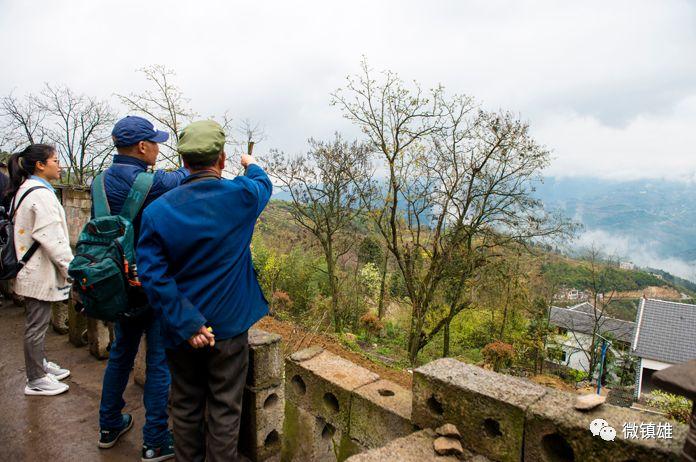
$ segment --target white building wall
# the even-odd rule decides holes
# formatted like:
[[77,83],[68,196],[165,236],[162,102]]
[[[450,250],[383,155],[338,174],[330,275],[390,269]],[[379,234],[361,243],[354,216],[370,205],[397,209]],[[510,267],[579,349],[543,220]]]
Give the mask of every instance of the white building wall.
[[[560,346],[566,354],[566,360],[561,362],[556,361],[576,370],[586,372],[589,370],[589,360],[588,353],[592,343],[592,335],[581,333],[574,333],[568,332],[567,334],[557,335],[554,340],[556,345]],[[617,350],[613,348],[609,348],[616,358],[619,358],[621,355]],[[597,374],[598,370],[594,372]]]
[[664,369],[672,365],[672,364],[662,362],[645,358],[643,358],[642,361],[642,367],[646,369],[651,369],[656,371]]
[[672,364],[662,362],[645,358],[641,358],[638,377],[637,384],[636,398],[640,398],[642,393],[643,383],[643,372],[645,369],[652,370],[656,371],[664,369],[672,365]]

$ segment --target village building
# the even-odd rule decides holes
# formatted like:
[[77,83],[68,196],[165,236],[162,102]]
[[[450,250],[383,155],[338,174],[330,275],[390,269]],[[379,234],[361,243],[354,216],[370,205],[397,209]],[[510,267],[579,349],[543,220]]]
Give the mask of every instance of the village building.
[[590,353],[593,348],[593,332],[594,334],[594,348],[601,344],[602,338],[608,339],[612,342],[609,350],[619,362],[624,357],[632,341],[635,323],[618,319],[608,316],[588,302],[584,302],[567,308],[551,306],[549,316],[549,325],[556,327],[556,332],[549,345],[550,349],[560,349],[556,355],[552,355],[552,361],[579,371],[588,372],[590,365]]
[[631,354],[639,358],[636,373],[636,381],[635,398],[639,399],[642,394],[651,392],[653,388],[650,379],[653,373],[672,365],[683,363],[696,358],[696,305],[652,299],[643,298],[638,309],[635,332],[632,340]]

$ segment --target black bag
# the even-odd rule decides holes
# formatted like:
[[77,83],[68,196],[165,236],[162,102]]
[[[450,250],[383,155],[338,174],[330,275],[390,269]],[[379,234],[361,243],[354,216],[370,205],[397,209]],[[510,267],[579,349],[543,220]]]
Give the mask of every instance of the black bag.
[[13,220],[16,212],[24,199],[33,191],[39,189],[49,189],[41,186],[36,186],[28,189],[24,194],[16,205],[10,208],[9,214],[6,212],[4,207],[0,206],[0,280],[5,280],[14,279],[19,272],[29,260],[40,246],[39,242],[35,240],[32,245],[19,261],[17,258],[14,241],[14,225]]

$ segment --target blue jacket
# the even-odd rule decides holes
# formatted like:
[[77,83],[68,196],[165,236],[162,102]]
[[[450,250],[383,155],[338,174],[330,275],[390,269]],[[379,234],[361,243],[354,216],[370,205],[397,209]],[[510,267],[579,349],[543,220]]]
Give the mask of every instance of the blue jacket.
[[[148,165],[143,161],[130,156],[122,155],[115,155],[112,164],[105,172],[104,180],[106,193],[112,215],[116,215],[120,212],[137,175],[147,169]],[[180,185],[183,180],[188,176],[188,169],[182,168],[172,172],[158,170],[154,173],[153,184],[140,212],[133,222],[136,240],[139,235],[140,224],[142,212],[149,204],[166,192]],[[92,217],[94,212],[92,208]]]
[[250,246],[256,220],[270,199],[273,185],[261,167],[251,164],[244,175],[232,180],[192,176],[179,187],[165,194],[150,205],[143,214],[141,232],[137,250],[139,276],[152,307],[163,315],[166,346],[170,348],[185,342],[204,325],[212,327],[217,341],[231,338],[244,332],[267,313],[268,305],[259,285],[252,263]]

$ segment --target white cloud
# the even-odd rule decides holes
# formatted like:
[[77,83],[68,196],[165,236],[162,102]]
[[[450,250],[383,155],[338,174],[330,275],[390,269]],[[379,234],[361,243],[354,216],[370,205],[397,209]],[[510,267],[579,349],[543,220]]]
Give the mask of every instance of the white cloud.
[[426,87],[441,81],[451,91],[468,93],[483,101],[486,107],[511,109],[529,121],[540,141],[553,150],[557,159],[550,173],[580,172],[595,176],[676,176],[695,171],[696,165],[690,134],[696,121],[696,61],[692,59],[696,38],[696,5],[686,0],[585,2],[475,0],[430,2],[404,1],[301,2],[204,0],[197,2],[52,0],[36,1],[0,0],[0,43],[4,43],[0,93],[37,91],[43,82],[65,83],[77,90],[105,97],[143,88],[144,82],[133,70],[147,64],[160,63],[177,69],[180,85],[199,113],[209,115],[228,109],[238,118],[250,117],[263,121],[270,139],[260,149],[273,146],[292,151],[303,150],[308,136],[327,137],[338,129],[353,137],[358,135],[328,103],[328,94],[342,84],[344,75],[357,71],[360,56],[366,54],[375,68],[396,70],[406,79],[416,78]]
[[680,277],[696,282],[696,262],[691,262],[672,257],[661,257],[652,249],[650,244],[640,243],[633,237],[626,235],[611,233],[596,229],[589,229],[579,236],[578,240],[574,243],[574,247],[588,249],[593,247],[610,257],[624,261],[630,261],[640,267],[648,267],[663,270]]
[[575,113],[559,114],[543,119],[535,129],[536,135],[554,149],[555,160],[547,173],[558,176],[590,176],[624,180],[643,178],[664,178],[688,180],[696,180],[696,145],[691,141],[696,130],[696,94],[678,103],[670,114],[643,113],[638,115],[624,127],[604,126],[596,118]]

